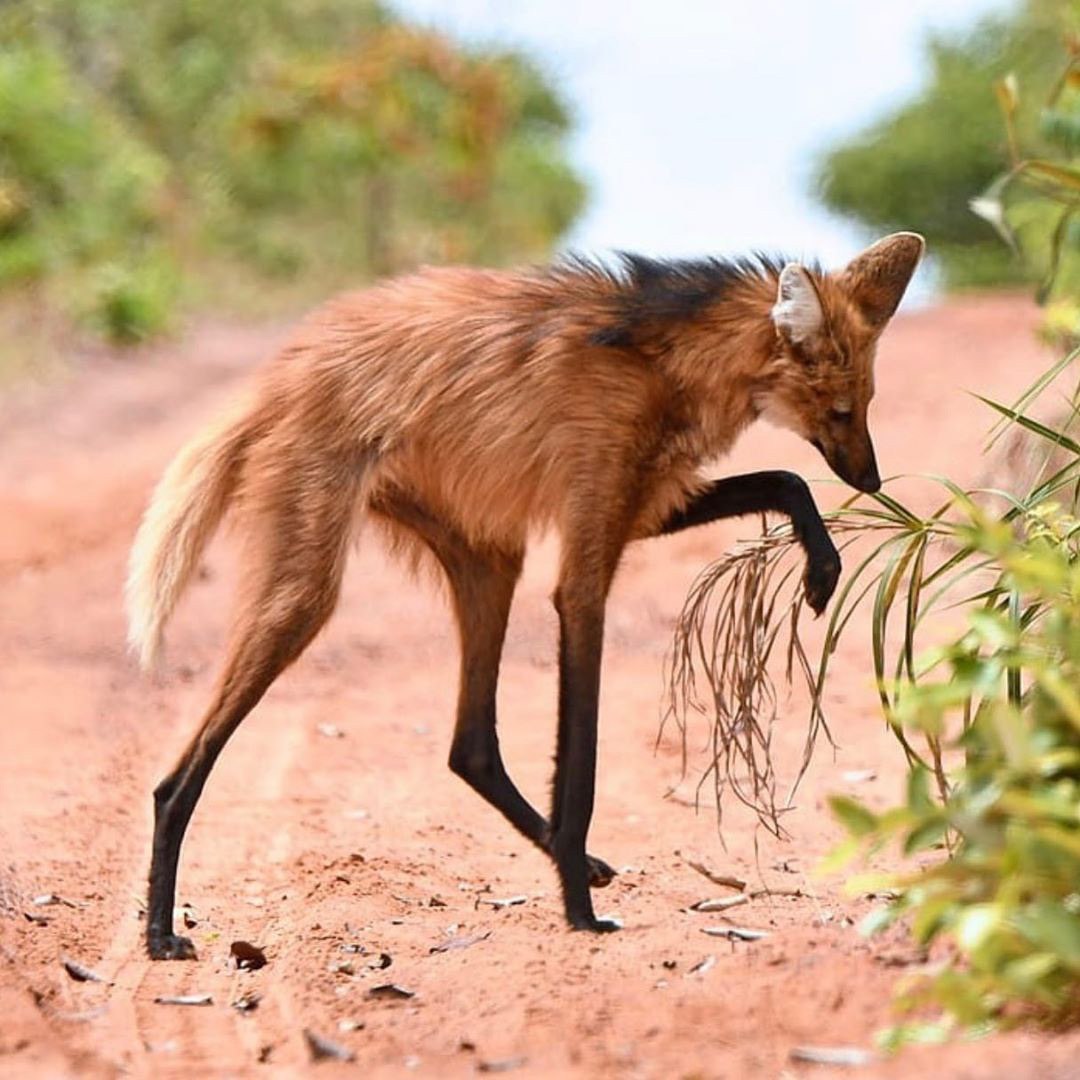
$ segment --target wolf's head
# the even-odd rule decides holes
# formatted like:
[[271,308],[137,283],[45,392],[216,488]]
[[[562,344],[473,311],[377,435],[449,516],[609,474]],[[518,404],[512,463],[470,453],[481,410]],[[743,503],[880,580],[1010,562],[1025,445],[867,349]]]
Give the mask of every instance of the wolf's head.
[[926,246],[922,236],[904,231],[882,238],[851,261],[842,271],[826,274],[814,272],[798,263],[788,263],[781,269],[772,316],[778,339],[778,356],[754,398],[762,417],[793,430],[813,444],[840,478],[863,492],[876,492],[881,484],[867,422],[867,410],[874,391],[873,363],[878,339],[897,308]]

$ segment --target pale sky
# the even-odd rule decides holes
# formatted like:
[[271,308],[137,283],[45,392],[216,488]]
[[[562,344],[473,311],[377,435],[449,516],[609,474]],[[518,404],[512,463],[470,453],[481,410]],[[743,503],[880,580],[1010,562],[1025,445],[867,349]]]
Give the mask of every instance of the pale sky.
[[594,253],[620,248],[667,256],[738,252],[756,248],[819,257],[828,265],[843,261],[869,238],[822,212],[806,194],[813,151],[873,118],[917,88],[925,72],[919,45],[927,28],[966,27],[980,15],[1012,5],[1003,0],[666,0],[393,0],[396,9],[466,39],[519,45],[538,58],[573,106],[578,123],[571,156],[590,184],[593,200],[565,246]]

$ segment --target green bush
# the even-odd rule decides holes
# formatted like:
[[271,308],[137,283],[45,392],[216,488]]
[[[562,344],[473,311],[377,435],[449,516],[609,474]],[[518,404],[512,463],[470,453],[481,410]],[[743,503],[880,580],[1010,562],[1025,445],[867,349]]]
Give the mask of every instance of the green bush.
[[[1031,408],[1080,357],[1079,347],[1049,367],[1011,407],[982,399],[1000,415],[997,434],[1024,435],[1023,468],[992,490],[965,491],[943,478],[939,509],[922,516],[884,490],[855,498],[828,518],[841,548],[856,555],[830,610],[820,657],[814,665],[799,637],[803,600],[787,555],[797,544],[787,523],[703,571],[676,626],[669,711],[684,732],[691,712],[713,713],[713,776],[718,800],[729,786],[776,832],[790,801],[778,803],[770,745],[777,700],[767,662],[787,632],[787,673],[801,672],[812,695],[804,771],[817,734],[829,732],[823,708],[831,658],[860,606],[870,605],[870,654],[884,715],[906,756],[910,771],[904,801],[878,814],[852,798],[835,796],[830,805],[850,836],[826,863],[826,870],[898,845],[902,869],[855,879],[852,890],[892,891],[896,899],[866,920],[868,933],[902,921],[922,946],[937,946],[932,972],[909,979],[899,1003],[913,1013],[938,1012],[893,1029],[888,1042],[941,1037],[958,1027],[977,1030],[1029,1020],[1055,1024],[1080,1021],[1080,520],[1080,446],[1071,436],[1078,419],[1079,387],[1052,424],[1035,419]],[[997,82],[1013,169],[995,179],[974,205],[1039,271],[1039,299],[1057,298],[1046,333],[1075,339],[1075,215],[1080,207],[1080,169],[1071,161],[1080,133],[1080,49],[1073,43],[1042,117],[1051,156],[1022,158],[1017,89],[1012,79]],[[946,644],[920,659],[923,641],[942,638],[942,613],[964,611],[964,630],[944,632]]]
[[1077,220],[1080,194],[1080,166],[1076,162],[1076,132],[1080,125],[1080,54],[1073,49],[1042,108],[1045,156],[1022,156],[1023,144],[1015,125],[1022,101],[1015,79],[1009,76],[995,87],[1008,134],[1010,169],[996,177],[984,193],[970,202],[973,211],[996,229],[1008,246],[1040,280],[1037,297],[1041,302],[1054,301],[1055,307],[1044,321],[1044,333],[1067,340],[1080,337],[1080,322],[1066,323],[1065,314],[1075,306],[1075,297],[1080,281],[1080,224]]
[[114,262],[97,265],[81,285],[78,301],[82,306],[84,319],[108,339],[119,344],[135,344],[151,338],[168,329],[171,323],[178,287],[174,268],[166,257],[150,254],[137,264]]
[[82,265],[114,257],[128,245],[162,228],[162,207],[168,164],[108,113],[103,114],[60,55],[33,42],[0,50],[0,163],[6,212],[0,220],[0,288],[9,281],[47,275],[69,265]]
[[[303,275],[324,292],[347,280],[385,274],[426,261],[518,261],[544,257],[582,209],[585,186],[569,166],[565,147],[572,116],[552,85],[527,57],[512,51],[460,45],[431,30],[411,26],[375,0],[199,0],[141,5],[137,19],[123,0],[6,0],[0,14],[0,288],[35,284],[122,341],[159,330],[179,298],[197,294],[207,265],[222,284],[237,276],[289,281]],[[152,279],[140,280],[151,252]]]
[[[850,568],[829,612],[819,659],[812,664],[799,634],[803,605],[791,526],[785,523],[706,569],[696,583],[675,631],[669,712],[685,735],[693,712],[712,716],[713,776],[718,800],[729,788],[777,833],[791,798],[780,803],[770,749],[778,699],[769,674],[769,658],[787,636],[787,672],[805,675],[812,701],[804,770],[817,735],[828,732],[824,706],[832,657],[858,609],[869,606],[871,662],[884,715],[910,764],[905,800],[879,814],[850,797],[833,797],[831,807],[850,835],[822,867],[831,870],[895,844],[904,860],[899,871],[854,879],[852,891],[894,892],[896,900],[867,920],[868,932],[903,920],[921,944],[943,943],[936,973],[914,981],[899,999],[908,1010],[937,1005],[948,1019],[899,1027],[890,1035],[894,1041],[1031,1018],[1049,1023],[1080,1019],[1080,523],[1075,515],[1080,480],[1080,446],[1069,436],[1076,410],[1058,427],[1043,424],[1026,412],[1080,356],[1077,349],[1052,365],[1012,407],[987,403],[1044,448],[1028,487],[969,493],[942,479],[942,503],[934,513],[921,515],[886,492],[858,497],[826,517]],[[965,629],[923,658],[923,642],[939,639],[958,609],[966,612]]]
[[[966,633],[930,656],[912,679],[898,682],[891,715],[893,723],[955,750],[943,798],[935,795],[932,773],[920,765],[911,770],[905,803],[878,814],[847,798],[833,797],[832,807],[853,837],[838,856],[872,852],[895,842],[905,857],[945,844],[952,856],[851,883],[854,889],[895,890],[899,898],[870,917],[864,928],[873,932],[904,918],[920,945],[943,941],[962,960],[909,980],[899,1002],[908,1011],[931,1006],[945,1009],[957,1024],[968,1026],[1036,1018],[1048,1022],[1080,1019],[1080,561],[1080,521],[1045,501],[1027,509],[1019,519],[1023,534],[967,504],[968,523],[961,531],[968,557],[1000,568],[985,605],[969,613]],[[928,1027],[917,1022],[894,1033],[894,1038],[926,1037]],[[930,1030],[948,1031],[949,1022]]]
[[[870,571],[875,598],[872,616],[874,664],[885,712],[907,752],[911,770],[905,802],[879,815],[847,798],[833,798],[833,808],[852,834],[845,851],[870,852],[895,841],[905,857],[942,845],[950,854],[878,879],[876,887],[896,890],[897,901],[870,917],[867,929],[879,929],[903,918],[921,945],[946,942],[955,959],[909,982],[899,1001],[909,1012],[930,1006],[945,1010],[945,1023],[910,1023],[893,1030],[893,1040],[942,1034],[955,1026],[1002,1025],[1030,1019],[1051,1023],[1080,1021],[1080,524],[1075,515],[1080,489],[1080,447],[1070,435],[1077,418],[1078,390],[1070,395],[1071,407],[1048,424],[1032,418],[1028,410],[1080,354],[1076,349],[1048,369],[1011,409],[989,402],[1031,445],[1024,457],[1042,459],[1033,480],[995,493],[1007,508],[997,518],[953,486],[952,498],[926,522],[900,520],[887,502],[884,509],[900,529],[884,569]],[[1055,157],[1021,158],[1017,128],[1018,90],[1012,78],[996,84],[1013,165],[972,205],[1040,270],[1039,299],[1061,296],[1043,332],[1075,340],[1076,325],[1068,326],[1077,279],[1075,222],[1080,172],[1071,162],[1080,107],[1080,56],[1074,47],[1046,102],[1042,123]],[[958,600],[967,608],[966,631],[919,663],[913,660],[926,615],[937,605]],[[903,608],[903,643],[890,669],[885,660],[888,621],[896,608]],[[938,566],[927,560],[929,537],[948,538],[952,551]],[[823,657],[817,686],[820,691],[828,661]],[[976,595],[962,595],[977,580]]]

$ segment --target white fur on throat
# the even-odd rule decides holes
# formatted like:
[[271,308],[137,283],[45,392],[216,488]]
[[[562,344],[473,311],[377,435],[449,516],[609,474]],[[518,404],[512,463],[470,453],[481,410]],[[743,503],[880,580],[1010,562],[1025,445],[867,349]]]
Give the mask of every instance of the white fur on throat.
[[778,330],[792,343],[800,343],[815,334],[821,327],[824,317],[819,297],[806,269],[797,263],[788,263],[781,271],[778,282],[777,302],[772,309],[772,318]]
[[760,393],[754,397],[753,403],[759,418],[776,427],[790,430],[803,437],[808,437],[804,417],[783,402],[777,400],[767,393]]

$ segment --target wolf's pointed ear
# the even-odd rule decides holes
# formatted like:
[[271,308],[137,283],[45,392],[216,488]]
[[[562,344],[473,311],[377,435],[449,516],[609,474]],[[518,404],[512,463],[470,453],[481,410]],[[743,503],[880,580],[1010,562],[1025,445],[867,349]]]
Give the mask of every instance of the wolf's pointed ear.
[[839,278],[841,284],[874,326],[883,326],[895,312],[925,249],[925,240],[918,233],[900,232],[888,236],[878,241],[854,258],[842,272]]
[[824,314],[818,293],[808,271],[798,263],[787,263],[779,274],[777,300],[771,311],[773,321],[779,333],[792,344],[799,344],[818,332],[824,323]]

